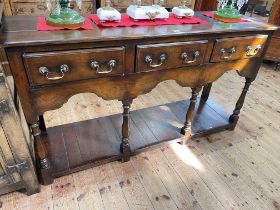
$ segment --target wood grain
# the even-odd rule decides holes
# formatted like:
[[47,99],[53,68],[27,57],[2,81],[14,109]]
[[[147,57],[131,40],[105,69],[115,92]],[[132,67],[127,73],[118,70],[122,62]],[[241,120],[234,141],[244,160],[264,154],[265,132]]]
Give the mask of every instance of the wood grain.
[[[209,60],[210,55],[205,53],[208,41],[209,40],[203,40],[201,41],[188,42],[166,43],[162,44],[142,45],[137,45],[137,58],[136,71],[139,72],[151,71],[167,69],[178,68],[186,66],[198,65],[202,64],[204,59]],[[165,55],[165,60],[163,61],[161,66],[154,68],[151,67],[149,63],[145,60],[146,56],[150,56],[154,60],[150,63],[153,65],[156,65],[160,63],[160,56]],[[183,61],[186,60],[182,58],[182,53],[186,53],[187,57],[186,62]],[[195,52],[199,53],[198,57],[194,57]]]
[[[124,74],[125,60],[125,47],[120,47],[116,48],[108,48],[89,50],[85,50],[63,51],[47,53],[25,53],[23,56],[24,60],[28,73],[28,77],[32,85],[43,85],[47,84],[60,83],[84,79],[95,78],[109,76],[120,75]],[[44,75],[39,72],[40,67],[47,67],[50,73],[48,77],[58,77],[62,75],[60,71],[61,65],[66,65],[69,67],[69,71],[64,73],[65,75],[63,79],[59,80],[47,80]],[[112,59],[116,62],[116,66],[112,68],[112,72],[107,73],[103,74],[97,71],[105,72],[110,70],[109,63]],[[97,62],[97,65],[99,65],[98,69],[91,66],[91,62]]]
[[[263,52],[264,45],[268,37],[264,35],[264,36],[247,37],[233,38],[222,39],[216,40],[216,44],[215,44],[213,53],[211,58],[211,62],[217,62],[230,60],[234,60],[243,58],[260,57],[262,54],[262,50]],[[249,52],[248,56],[247,49],[249,46],[253,49]],[[223,49],[227,52],[224,54],[222,54],[221,50]],[[261,46],[259,50],[255,51],[257,46]],[[234,48],[236,50],[235,51],[231,53],[229,51]],[[224,58],[227,57],[229,58]]]
[[[55,177],[74,172],[96,165],[113,160],[121,159],[122,155],[119,149],[122,137],[122,117],[120,114],[76,123],[67,124],[47,129],[48,135],[43,135],[43,139],[45,143],[53,168],[53,172]],[[159,147],[158,145],[168,144],[168,141],[173,140],[176,142],[184,140],[183,135],[180,134],[180,130],[185,121],[185,116],[181,113],[185,113],[189,103],[188,101],[182,101],[160,106],[134,111],[131,112],[131,123],[129,143],[131,147],[132,154],[136,154],[147,149]],[[214,103],[210,101],[206,103],[201,101],[202,104],[197,103],[196,110],[198,111],[193,122],[192,137],[195,138],[202,135],[206,132],[211,132],[211,128],[227,129],[231,127],[228,121],[229,114],[221,115],[217,114],[216,108]]]
[[[119,206],[116,197],[110,197],[116,204],[116,208],[122,208],[123,202],[127,201],[128,207],[136,209],[155,209],[157,205],[155,198],[164,199],[160,190],[163,184],[166,188],[170,198],[177,206],[194,205],[203,209],[225,209],[225,203],[237,209],[273,209],[277,210],[279,203],[279,177],[280,172],[279,163],[279,112],[279,83],[280,73],[272,70],[273,66],[264,65],[247,98],[242,116],[234,132],[224,132],[204,138],[199,138],[194,141],[190,141],[187,150],[189,155],[179,156],[171,146],[144,153],[136,157],[147,161],[140,165],[133,166],[134,156],[131,162],[123,164],[116,162],[108,164],[114,169],[114,181],[99,182],[93,174],[100,174],[99,168],[89,169],[72,175],[73,179],[66,177],[60,178],[64,180],[55,183],[70,183],[76,186],[65,196],[78,200],[78,209],[105,209],[103,205],[110,206],[106,200],[102,200],[98,186],[107,186],[111,183],[121,184],[124,197]],[[116,114],[122,111],[121,103],[114,101],[109,102],[101,100],[93,94],[81,94],[71,98],[67,104],[57,111],[48,112],[45,116],[48,127],[104,116],[109,114]],[[41,193],[30,197],[16,193],[1,196],[2,209],[28,209],[32,208],[41,209],[53,209],[52,188],[60,185],[50,185],[41,189]],[[132,106],[133,110],[170,102],[190,96],[190,92],[186,87],[184,90],[173,81],[168,81],[161,84],[149,94],[137,98]],[[241,83],[236,74],[228,72],[213,87],[210,97],[224,105],[227,111],[232,111],[236,100],[240,95]],[[156,173],[156,177],[161,183],[155,182],[150,187],[143,182],[137,171],[142,169],[142,173],[148,174],[152,168]],[[61,197],[56,196],[55,203],[59,203],[62,210],[70,206]],[[197,163],[203,166],[203,170],[197,169],[195,164],[190,166],[190,163]],[[144,179],[154,179],[155,174],[151,174]],[[149,199],[148,195],[154,195],[154,200]],[[186,170],[190,171],[187,176],[183,176]],[[179,167],[179,174],[173,169]],[[219,199],[219,205],[212,204]],[[207,200],[215,195],[211,202]],[[127,185],[127,179],[132,182]],[[189,161],[182,162],[182,158]],[[191,162],[195,158],[198,162]],[[189,181],[185,183],[186,177]],[[168,154],[167,159],[164,154]]]

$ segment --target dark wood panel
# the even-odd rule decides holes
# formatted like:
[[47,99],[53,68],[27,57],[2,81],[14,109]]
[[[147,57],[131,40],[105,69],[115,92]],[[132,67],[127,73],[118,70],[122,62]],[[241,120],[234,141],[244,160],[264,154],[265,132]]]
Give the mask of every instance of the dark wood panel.
[[[274,32],[273,37],[270,44],[266,56],[265,54],[265,59],[268,60],[279,62],[280,62],[280,49],[279,51],[280,43],[280,31],[278,28],[278,30]],[[280,26],[280,2],[279,0],[275,0],[272,6],[272,9],[268,22],[275,25]]]
[[[145,45],[137,45],[137,60],[136,67],[138,72],[150,71],[155,70],[161,70],[166,69],[183,67],[185,66],[198,65],[202,63],[204,58],[207,46],[208,40],[200,40],[202,41],[186,42],[168,43]],[[150,63],[147,59],[148,58],[152,59]],[[161,60],[162,56],[164,57],[164,60]],[[210,57],[210,54],[207,56]]]
[[268,22],[272,24],[279,25],[280,25],[280,2],[279,0],[275,0],[272,6],[272,10],[270,15],[269,18]]
[[217,9],[217,0],[196,0],[195,5],[195,11],[216,11]]
[[81,151],[82,158],[84,162],[88,162],[94,159],[102,159],[114,155],[118,155],[119,151],[119,146],[121,142],[120,139],[115,131],[115,129],[110,120],[110,118],[105,117],[97,119],[90,121],[81,122],[75,124],[79,147]]
[[279,54],[280,48],[280,36],[278,37],[273,37],[271,40],[271,44],[270,42],[269,47],[265,56],[265,59],[274,61],[279,62],[280,62],[280,52]]
[[[23,58],[27,71],[29,80],[31,84],[36,85],[40,85],[56,83],[60,83],[68,81],[72,81],[91,78],[95,78],[107,76],[121,75],[124,73],[125,59],[125,47],[117,47],[113,48],[100,48],[88,50],[83,50],[61,51],[57,52],[35,53],[27,53],[23,54]],[[61,70],[62,64],[68,68],[68,71],[62,73]],[[50,73],[41,74],[40,72],[40,68],[46,68],[44,69]],[[114,66],[110,66],[110,61],[115,61]],[[93,62],[95,62],[96,67],[92,66]],[[60,77],[63,78],[58,79]]]
[[132,124],[137,125],[137,127],[139,131],[141,134],[143,140],[141,141],[144,141],[144,145],[148,145],[152,144],[157,141],[157,139],[153,133],[151,129],[147,124],[140,111],[136,111],[138,112],[133,112],[133,116],[132,114],[131,117]]
[[178,122],[178,120],[174,114],[170,111],[166,105],[162,105],[154,108],[149,108],[144,111],[141,112],[142,116],[142,119],[144,119],[146,123],[146,124],[151,130],[153,134],[156,138],[158,142],[166,140],[170,140],[175,139],[174,137],[178,138],[181,136],[177,134],[177,137],[173,135],[177,132],[175,131],[179,132],[179,128],[180,128],[184,125],[180,122]]
[[50,155],[52,156],[59,155],[65,153],[65,148],[63,135],[62,128],[61,126],[54,129],[52,129],[48,130],[48,135],[42,135],[50,141],[46,141],[46,143],[48,147],[48,151],[50,151]]
[[82,158],[81,152],[75,129],[75,126],[72,124],[66,124],[68,125],[63,125],[62,128],[63,137],[66,151],[67,151],[67,155],[69,163],[69,167],[71,168],[79,166],[79,164],[83,161]]
[[[202,136],[206,133],[204,132],[211,133],[212,133],[217,130],[223,129],[230,128],[230,124],[229,123],[228,124],[229,114],[224,111],[222,107],[218,105],[211,100],[208,100],[206,104],[203,100],[199,100],[199,101],[196,105],[196,115],[194,116],[192,134],[192,138]],[[189,105],[189,101],[184,101],[175,104],[171,104],[170,109],[182,123],[183,121],[184,123],[185,117],[182,113],[186,112],[187,108]],[[217,113],[217,115],[212,114],[214,109]],[[229,126],[224,126],[227,125]]]
[[[75,172],[91,166],[95,166],[105,162],[113,161],[121,158],[120,148],[121,136],[122,114],[111,116],[49,128],[48,129],[48,136],[43,136],[49,143],[47,148],[54,168],[54,178],[70,172]],[[181,141],[184,137],[179,133],[185,119],[185,114],[190,101],[186,100],[172,103],[165,105],[138,110],[131,112],[130,144],[132,149],[133,155],[151,148],[156,148],[168,143]],[[220,116],[216,111],[216,104],[210,100],[206,103],[198,103],[196,108],[197,114],[195,117],[193,125],[193,138],[199,136],[211,133],[211,128],[218,128],[223,131],[230,126],[228,119],[229,115],[225,116]]]
[[256,57],[260,57],[265,46],[266,41],[268,37],[267,35],[257,35],[259,36],[255,36],[241,37],[235,38],[217,39],[214,48],[211,60],[211,62],[218,62],[230,60],[235,60],[239,59]]

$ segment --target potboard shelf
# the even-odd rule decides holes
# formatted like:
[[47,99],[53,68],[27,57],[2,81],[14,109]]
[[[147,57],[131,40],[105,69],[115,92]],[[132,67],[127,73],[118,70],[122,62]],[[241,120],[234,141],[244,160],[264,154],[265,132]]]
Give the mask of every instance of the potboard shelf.
[[[91,120],[63,125],[50,128],[47,129],[47,135],[43,135],[53,168],[54,177],[60,176],[82,170],[94,166],[121,159],[120,147],[121,141],[122,114],[114,115]],[[187,108],[190,100],[186,100],[134,111],[131,112],[131,116],[130,143],[133,155],[144,151],[162,146],[166,144],[183,141],[184,136],[179,132],[183,124]],[[209,99],[207,102],[200,101],[197,105],[196,110],[196,114],[193,124],[193,138],[228,129],[232,126],[228,121],[229,115],[220,107]]]

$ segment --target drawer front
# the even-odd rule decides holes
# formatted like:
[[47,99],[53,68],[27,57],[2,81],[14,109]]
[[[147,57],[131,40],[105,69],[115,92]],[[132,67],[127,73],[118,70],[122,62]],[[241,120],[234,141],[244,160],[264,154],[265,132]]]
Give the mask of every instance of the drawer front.
[[211,62],[218,62],[232,60],[244,59],[249,58],[256,57],[260,57],[262,53],[264,47],[268,36],[266,35],[259,35],[257,36],[240,37],[234,38],[217,39],[214,48],[211,59]]
[[96,78],[108,76],[121,75],[124,73],[125,64],[124,63],[125,51],[125,47],[117,47],[113,48],[104,48],[88,50],[79,50],[65,51],[45,53],[24,53],[23,58],[30,83],[33,85],[40,85],[56,83],[79,80],[83,79]]
[[203,63],[208,41],[206,39],[201,41],[186,42],[170,43],[161,44],[139,45],[137,47],[137,56],[136,71],[140,72],[158,70],[177,68],[194,65],[198,65]]

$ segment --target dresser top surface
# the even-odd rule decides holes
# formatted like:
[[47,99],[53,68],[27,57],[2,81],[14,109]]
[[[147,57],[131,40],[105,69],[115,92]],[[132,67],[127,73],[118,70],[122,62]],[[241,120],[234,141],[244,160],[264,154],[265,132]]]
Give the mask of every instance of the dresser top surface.
[[182,36],[191,36],[207,34],[219,34],[223,33],[246,32],[272,31],[277,29],[277,27],[257,20],[252,18],[246,17],[252,21],[250,22],[234,23],[224,23],[205,17],[202,12],[196,12],[195,16],[208,22],[205,24],[194,24],[174,25],[152,26],[131,27],[101,28],[92,23],[94,30],[71,30],[49,31],[37,31],[37,17],[33,16],[14,16],[6,17],[3,23],[3,28],[0,37],[0,44],[5,47],[14,46],[25,46],[36,45],[77,43],[86,42],[115,41],[151,38]]

